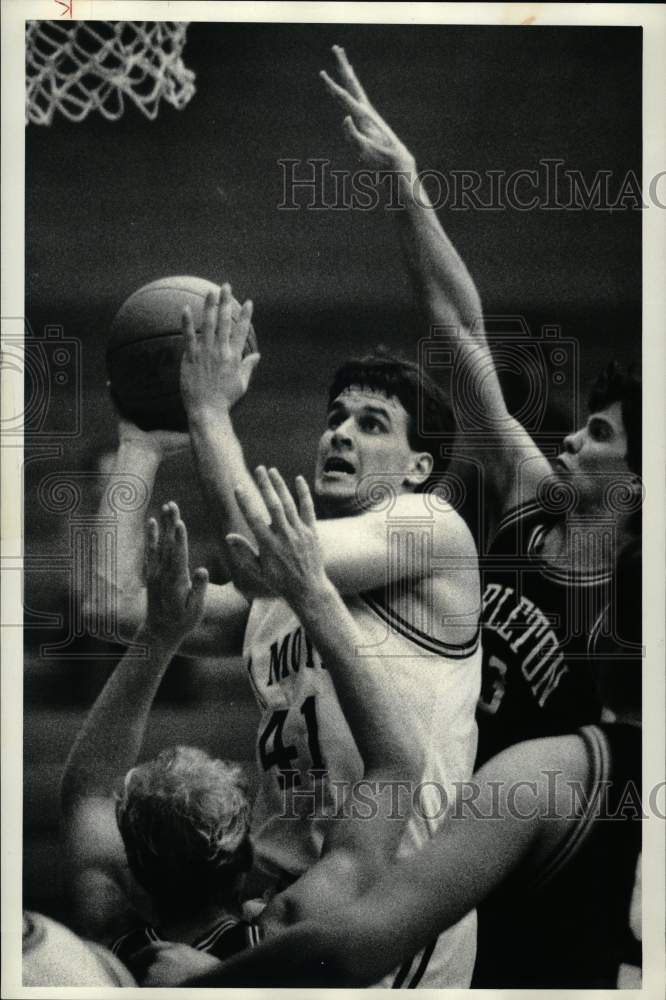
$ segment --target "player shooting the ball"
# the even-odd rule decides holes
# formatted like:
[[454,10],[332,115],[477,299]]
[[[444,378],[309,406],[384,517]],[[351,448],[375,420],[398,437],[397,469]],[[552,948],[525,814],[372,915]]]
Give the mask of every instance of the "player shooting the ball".
[[[448,409],[442,393],[411,364],[382,356],[348,364],[338,371],[331,388],[326,426],[320,440],[315,473],[315,497],[322,516],[315,522],[327,575],[344,596],[359,633],[358,657],[372,654],[384,688],[404,711],[404,721],[418,766],[419,808],[410,814],[399,853],[412,854],[429,839],[444,815],[442,800],[455,798],[455,783],[470,777],[476,746],[474,711],[480,683],[478,561],[469,530],[454,509],[424,489],[431,480],[435,460],[420,437],[417,420],[420,391],[431,418],[447,429]],[[288,886],[318,860],[328,823],[335,810],[335,782],[350,787],[362,777],[362,763],[327,670],[307,628],[288,605],[261,583],[261,564],[254,545],[268,525],[294,515],[294,501],[274,470],[258,469],[254,480],[247,471],[231,417],[232,406],[247,390],[256,358],[241,356],[252,313],[248,302],[234,331],[231,319],[231,288],[223,286],[219,302],[208,296],[201,330],[196,332],[187,313],[184,319],[186,349],[182,365],[182,393],[198,470],[242,589],[256,595],[251,604],[233,584],[208,588],[204,619],[182,646],[186,654],[220,655],[243,651],[262,716],[256,745],[260,782],[252,823],[257,873],[274,890]],[[471,914],[441,937],[422,964],[419,986],[468,986],[475,953],[475,916]],[[183,442],[182,435],[142,431],[123,421],[115,471],[130,469],[152,487],[161,455]],[[143,511],[124,513],[119,524],[120,602],[128,622],[137,615],[143,600],[137,554],[137,536]],[[424,522],[431,559],[418,559],[410,549],[415,521]],[[390,519],[377,501],[390,499]],[[370,699],[365,710],[370,721],[374,710]]]
[[[373,654],[387,692],[403,708],[413,750],[420,762],[417,782],[423,797],[407,824],[399,851],[410,855],[428,840],[443,818],[442,798],[455,798],[455,783],[470,777],[476,748],[475,706],[480,682],[478,559],[471,535],[457,512],[427,489],[436,464],[430,445],[419,436],[419,401],[444,434],[449,426],[445,396],[412,364],[381,356],[345,365],[334,377],[315,470],[316,528],[328,577],[343,595],[362,638],[357,655]],[[231,289],[224,285],[219,301],[208,295],[201,330],[195,331],[187,312],[184,318],[186,349],[182,365],[181,385],[197,467],[226,549],[243,588],[257,584],[252,605],[233,584],[209,586],[203,620],[182,647],[193,656],[244,653],[262,716],[256,744],[261,784],[252,819],[257,871],[267,886],[280,889],[294,881],[318,859],[327,824],[335,809],[335,782],[351,785],[362,776],[361,760],[327,671],[309,632],[285,602],[257,583],[255,543],[265,525],[293,512],[293,500],[274,472],[259,468],[255,481],[247,471],[231,415],[232,407],[247,390],[256,356],[241,356],[253,310],[246,302],[234,330]],[[475,919],[472,913],[440,938],[420,976],[420,986],[468,986],[475,952]],[[133,470],[152,489],[159,461],[167,451],[182,444],[184,437],[159,431],[145,432],[122,421],[115,471]],[[138,540],[144,510],[122,514],[119,524],[119,602],[127,622],[135,621],[143,603]],[[416,521],[429,557],[418,557],[412,547]],[[388,501],[390,516],[378,501]]]

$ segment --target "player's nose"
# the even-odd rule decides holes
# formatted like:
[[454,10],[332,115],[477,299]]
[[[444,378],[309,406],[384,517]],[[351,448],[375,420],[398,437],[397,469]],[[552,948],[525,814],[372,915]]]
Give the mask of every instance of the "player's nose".
[[563,444],[564,451],[571,454],[575,453],[581,449],[583,431],[582,429],[571,433],[565,437]]
[[332,443],[338,447],[351,447],[353,443],[352,430],[352,423],[351,418],[346,421],[338,425],[335,429],[332,436]]

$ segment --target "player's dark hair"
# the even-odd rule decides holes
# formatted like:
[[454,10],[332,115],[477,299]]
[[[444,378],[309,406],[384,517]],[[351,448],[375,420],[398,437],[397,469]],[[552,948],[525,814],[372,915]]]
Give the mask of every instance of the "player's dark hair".
[[631,470],[640,475],[642,470],[642,384],[640,376],[631,368],[626,370],[614,360],[601,372],[591,389],[588,401],[588,408],[591,413],[601,411],[615,402],[620,402],[623,422],[627,437],[627,461]]
[[180,746],[163,750],[156,759],[129,770],[116,805],[118,826],[124,843],[129,867],[135,878],[150,894],[159,908],[192,912],[209,901],[235,899],[240,891],[242,878],[252,865],[252,848],[249,836],[250,807],[244,775],[240,766],[212,758],[200,749]]
[[[416,364],[391,354],[379,346],[372,355],[347,361],[335,374],[329,390],[328,407],[345,390],[355,386],[381,392],[387,396],[398,398],[409,417],[408,434],[409,446],[415,451],[429,453],[433,459],[433,475],[443,472],[449,461],[440,457],[442,438],[452,438],[455,429],[451,407],[447,396],[431,377]],[[420,488],[425,490],[432,482],[432,476]]]

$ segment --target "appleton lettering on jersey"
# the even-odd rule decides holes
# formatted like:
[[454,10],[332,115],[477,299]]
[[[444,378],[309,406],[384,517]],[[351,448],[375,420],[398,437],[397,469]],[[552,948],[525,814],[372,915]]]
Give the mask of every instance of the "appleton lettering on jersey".
[[312,642],[300,626],[271,644],[268,671],[267,686],[272,686],[274,682],[278,683],[287,678],[293,673],[298,673],[301,668],[314,669],[317,662],[322,669],[326,669],[325,665],[318,656]]
[[518,661],[522,675],[528,683],[539,705],[543,707],[567,670],[563,654],[560,650],[560,641],[548,618],[530,599],[523,595],[516,595],[514,588],[497,583],[489,583],[486,588],[483,599],[484,628],[492,630],[509,644],[511,651],[519,657]]
[[[596,571],[593,566],[551,565],[542,558],[543,539],[559,518],[532,502],[508,514],[499,527],[487,556],[481,560],[483,597],[482,618],[483,667],[482,690],[478,705],[479,745],[476,766],[517,741],[567,732],[599,719],[600,707],[595,660],[597,642],[607,627],[611,578],[609,573]],[[570,544],[581,534],[577,527]]]

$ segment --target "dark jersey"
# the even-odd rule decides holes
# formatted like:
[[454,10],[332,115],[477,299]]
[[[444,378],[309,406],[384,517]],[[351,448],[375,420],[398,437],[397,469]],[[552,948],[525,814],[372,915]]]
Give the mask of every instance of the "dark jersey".
[[641,728],[623,724],[607,724],[582,728],[593,775],[577,825],[538,870],[522,868],[496,891],[478,911],[479,925],[477,960],[472,986],[476,988],[616,988],[620,963],[640,964],[640,946],[629,931],[629,915],[641,843]]
[[[482,625],[483,660],[482,689],[477,712],[479,743],[476,767],[506,747],[522,740],[571,732],[587,723],[598,721],[601,710],[594,659],[596,641],[606,621],[612,586],[611,574],[568,572],[549,566],[540,556],[542,541],[561,516],[546,512],[535,502],[518,508],[504,517],[481,565],[483,594]],[[571,520],[571,549],[575,548],[576,521]]]
[[[221,961],[228,959],[247,948],[259,943],[259,929],[255,924],[227,916],[223,918],[195,941],[191,943],[191,947],[207,953]],[[133,960],[137,953],[147,946],[165,940],[150,924],[141,924],[115,940],[111,950],[135,975],[137,979],[141,978],[141,969],[135,969]]]

